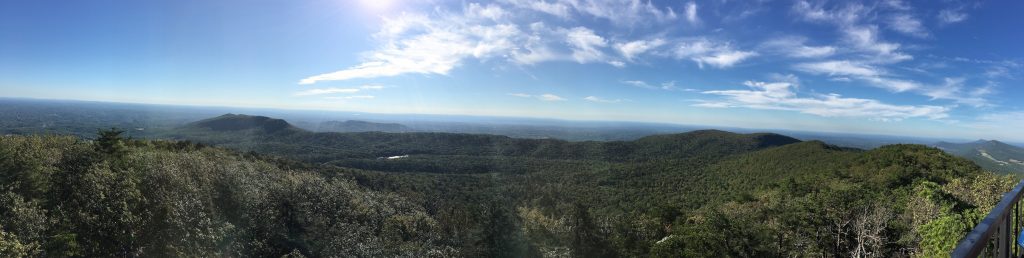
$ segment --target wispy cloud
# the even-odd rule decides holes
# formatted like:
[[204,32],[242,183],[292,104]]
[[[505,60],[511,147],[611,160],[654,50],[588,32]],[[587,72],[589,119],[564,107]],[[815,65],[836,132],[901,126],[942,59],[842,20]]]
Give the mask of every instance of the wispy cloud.
[[618,103],[624,101],[620,99],[606,99],[594,96],[588,96],[582,99],[592,102],[605,103]]
[[614,47],[615,47],[626,60],[632,61],[640,55],[665,44],[667,42],[661,38],[656,38],[651,40],[639,40],[623,43],[616,43]]
[[720,108],[740,107],[744,108],[793,111],[826,117],[858,117],[886,121],[895,121],[911,118],[944,119],[948,117],[949,107],[923,105],[919,106],[911,105],[896,105],[884,103],[878,100],[857,98],[845,98],[838,94],[827,94],[808,97],[798,96],[793,90],[794,84],[787,82],[776,82],[770,83],[762,82],[748,81],[744,83],[750,90],[728,90],[706,91],[702,93],[706,94],[722,96],[723,100],[706,100],[694,105],[699,107]]
[[515,6],[540,12],[556,16],[563,19],[567,19],[571,18],[572,7],[565,3],[558,1],[553,2],[545,1],[521,0],[504,0],[507,2]]
[[698,11],[698,7],[696,3],[692,1],[685,4],[685,13],[687,22],[688,22],[692,25],[699,25],[700,23],[701,22],[697,12]]
[[794,69],[812,74],[827,75],[840,81],[848,81],[851,77],[868,83],[868,85],[889,90],[895,92],[901,92],[913,90],[921,88],[921,85],[917,82],[886,77],[884,70],[878,68],[867,64],[845,60],[828,61],[808,63],[801,63],[794,65]]
[[885,72],[872,66],[848,61],[827,61],[814,63],[803,63],[795,65],[794,69],[814,74],[825,74],[838,81],[853,81],[849,78],[854,78],[875,87],[886,89],[893,92],[914,92],[929,97],[933,100],[951,100],[959,104],[964,104],[977,107],[992,106],[985,97],[994,91],[993,86],[975,87],[969,91],[965,84],[965,79],[961,77],[951,78],[944,78],[944,83],[937,85],[929,85],[910,80],[894,78],[886,76]]
[[636,87],[648,89],[672,90],[677,90],[676,83],[675,81],[664,82],[657,86],[646,83],[648,82],[637,80],[624,80],[626,81],[621,81],[621,83]]
[[571,19],[576,15],[604,19],[618,26],[633,26],[644,24],[669,22],[676,19],[677,15],[671,7],[659,8],[649,1],[629,0],[542,0],[538,1],[530,0],[504,0],[504,2],[520,8],[527,9],[553,15],[566,20]]
[[580,63],[588,63],[598,61],[603,61],[607,59],[601,48],[607,47],[607,40],[596,34],[593,30],[583,27],[575,27],[575,28],[568,30],[566,34],[566,41],[570,47],[571,45],[573,59]]
[[928,37],[929,33],[920,20],[919,20],[910,14],[903,13],[891,16],[888,21],[890,28],[901,33],[912,36],[921,38]]
[[961,12],[960,8],[955,9],[946,9],[942,10],[938,13],[937,18],[941,24],[949,24],[958,23],[964,21],[968,18],[968,14]]
[[299,84],[312,84],[320,81],[343,80],[392,76],[409,73],[445,75],[452,69],[460,65],[463,59],[471,57],[485,59],[492,57],[499,53],[506,53],[515,46],[508,40],[522,33],[517,26],[510,24],[497,24],[489,26],[468,26],[466,20],[471,18],[459,16],[448,16],[438,19],[412,14],[406,14],[394,19],[386,18],[381,30],[375,36],[385,42],[381,48],[366,54],[362,63],[343,70],[308,77],[301,80]]
[[876,68],[869,65],[848,61],[850,60],[832,60],[834,61],[829,61],[806,63],[799,63],[793,66],[797,70],[814,74],[823,74],[831,76],[858,76],[873,77],[878,76],[882,73]]
[[534,95],[522,93],[510,93],[506,95],[523,98],[532,98],[544,101],[563,101],[568,100],[564,98],[553,94],[547,93],[538,95]]
[[716,68],[729,68],[747,59],[759,55],[755,52],[751,51],[736,50],[728,43],[715,42],[705,38],[695,38],[697,39],[684,40],[677,45],[673,54],[678,59],[689,59],[697,63],[702,69],[706,64]]
[[[880,63],[897,63],[913,59],[913,56],[900,51],[901,44],[881,40],[877,25],[868,23],[866,17],[878,16],[873,7],[867,7],[859,3],[851,3],[831,8],[825,8],[824,2],[812,2],[802,0],[796,2],[791,10],[803,20],[818,23],[833,24],[844,37],[845,44],[855,50],[871,57],[865,60]],[[927,32],[918,20],[912,16],[905,14],[895,15],[890,21],[890,25],[895,30],[903,30],[907,32],[919,34]]]
[[893,43],[880,40],[877,26],[872,25],[860,26],[849,25],[842,28],[840,32],[844,33],[847,41],[852,47],[871,55],[868,61],[880,63],[897,63],[913,59],[913,56],[899,51],[901,45],[897,43]]
[[908,11],[912,9],[910,5],[900,0],[884,0],[880,3],[884,6],[891,9],[903,11]]
[[556,95],[552,94],[543,94],[539,96],[538,95],[538,99],[546,101],[565,101],[566,99]]
[[964,104],[978,107],[993,106],[987,99],[983,98],[988,95],[994,92],[991,86],[979,87],[969,91],[965,89],[965,83],[966,79],[961,77],[956,78],[945,78],[943,84],[924,89],[923,94],[932,98],[933,99],[941,99],[952,100],[960,104]]
[[782,37],[769,40],[761,44],[761,48],[770,51],[794,58],[822,58],[834,55],[838,50],[832,46],[810,46],[806,45],[807,37],[791,36],[787,37]]

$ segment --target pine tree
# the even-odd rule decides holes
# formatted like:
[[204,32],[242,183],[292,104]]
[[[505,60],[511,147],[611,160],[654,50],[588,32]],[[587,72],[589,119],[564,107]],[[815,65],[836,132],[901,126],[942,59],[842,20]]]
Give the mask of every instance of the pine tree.
[[121,135],[125,132],[123,130],[119,130],[115,128],[111,128],[107,130],[99,130],[97,134],[98,134],[98,138],[94,141],[94,149],[98,152],[108,154],[114,154],[122,152],[124,149],[124,140]]

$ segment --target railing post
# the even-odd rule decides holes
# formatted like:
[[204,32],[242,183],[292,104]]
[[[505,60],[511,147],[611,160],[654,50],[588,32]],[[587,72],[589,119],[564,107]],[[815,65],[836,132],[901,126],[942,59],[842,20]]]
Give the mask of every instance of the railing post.
[[1011,245],[1010,241],[1011,237],[1011,225],[1010,223],[1011,217],[1009,213],[1005,214],[1000,226],[999,245],[999,257],[1004,258],[1009,258]]

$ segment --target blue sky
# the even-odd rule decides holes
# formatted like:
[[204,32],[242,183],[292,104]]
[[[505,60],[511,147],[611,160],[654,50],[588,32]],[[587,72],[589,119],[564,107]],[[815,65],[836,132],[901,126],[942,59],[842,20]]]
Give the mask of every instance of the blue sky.
[[176,104],[340,110],[370,112],[513,116],[592,120],[646,121],[719,126],[944,137],[1024,140],[1024,88],[1020,87],[1024,62],[1023,1],[778,1],[507,0],[491,2],[457,1],[340,0],[328,1],[56,1],[0,1],[0,96]]

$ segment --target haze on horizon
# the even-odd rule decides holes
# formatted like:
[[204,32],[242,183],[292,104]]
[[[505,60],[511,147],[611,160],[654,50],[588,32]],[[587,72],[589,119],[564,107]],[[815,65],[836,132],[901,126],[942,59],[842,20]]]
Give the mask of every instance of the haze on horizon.
[[412,1],[267,1],[59,2],[46,0],[0,2],[0,96],[171,104],[334,110],[383,113],[445,114],[655,122],[721,126],[1024,141],[1018,130],[1024,127],[1024,90],[1020,87],[1024,20],[1016,16],[1024,4],[1016,1],[947,1],[923,3],[904,1],[598,1],[594,0]]

